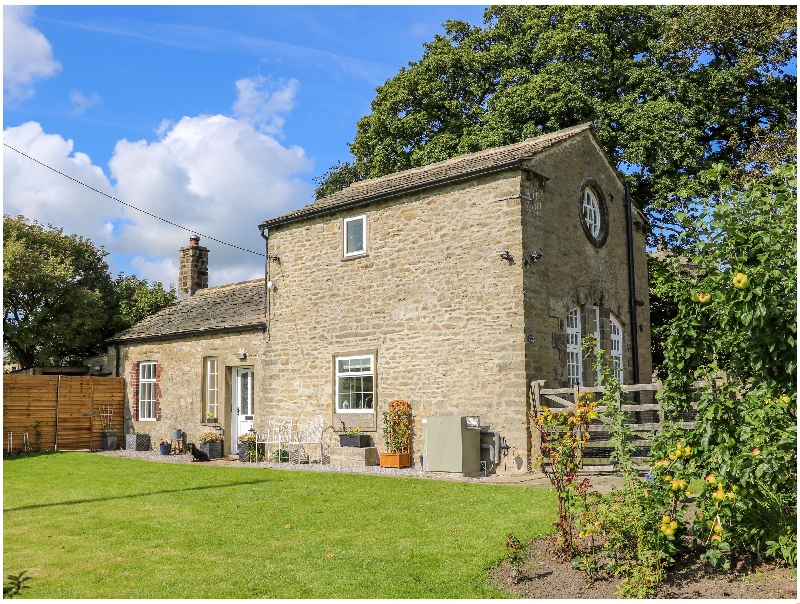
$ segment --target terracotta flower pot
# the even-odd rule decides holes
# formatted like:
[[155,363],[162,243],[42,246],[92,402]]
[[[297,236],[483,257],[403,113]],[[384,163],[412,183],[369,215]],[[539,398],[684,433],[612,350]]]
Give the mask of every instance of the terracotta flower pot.
[[380,453],[380,467],[399,468],[410,467],[410,453]]

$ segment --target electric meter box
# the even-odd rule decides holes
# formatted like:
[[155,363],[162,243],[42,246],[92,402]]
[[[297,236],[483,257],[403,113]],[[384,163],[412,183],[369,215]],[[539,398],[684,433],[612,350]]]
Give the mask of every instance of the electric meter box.
[[421,419],[423,431],[423,466],[425,471],[461,473],[465,475],[476,475],[481,471],[480,456],[480,428],[478,419],[474,417],[442,416]]

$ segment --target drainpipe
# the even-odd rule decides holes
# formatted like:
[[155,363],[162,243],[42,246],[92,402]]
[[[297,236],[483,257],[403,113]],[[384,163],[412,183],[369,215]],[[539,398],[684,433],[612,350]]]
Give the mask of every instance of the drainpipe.
[[265,241],[265,268],[264,291],[265,315],[265,320],[267,332],[267,342],[270,338],[270,325],[269,321],[270,301],[268,288],[269,278],[269,272],[268,231],[265,227],[259,226],[261,236]]
[[115,345],[115,377],[120,377],[120,346],[117,342]]
[[638,326],[636,309],[637,303],[635,288],[634,259],[633,229],[632,226],[632,205],[629,185],[625,184],[625,201],[627,225],[628,261],[630,304],[631,338],[632,354],[633,383],[638,385],[639,381],[638,340]]

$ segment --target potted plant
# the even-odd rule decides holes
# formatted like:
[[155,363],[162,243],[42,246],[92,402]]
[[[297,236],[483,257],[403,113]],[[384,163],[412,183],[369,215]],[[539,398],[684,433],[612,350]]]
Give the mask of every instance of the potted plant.
[[411,413],[408,402],[400,399],[396,399],[388,403],[388,411],[383,412],[383,435],[387,453],[380,453],[380,466],[397,468],[410,467],[410,447],[412,434]]
[[169,455],[171,452],[171,443],[168,442],[163,439],[161,439],[159,447],[160,449],[160,453],[163,455]]
[[222,457],[222,435],[216,430],[207,428],[200,431],[197,438],[201,444],[200,449],[206,453],[207,453],[210,459],[217,459]]
[[108,423],[104,423],[101,434],[102,448],[105,451],[109,451],[116,450],[117,446],[117,433]]
[[217,423],[217,419],[212,413],[208,412],[207,414],[206,412],[206,423]]
[[126,434],[125,445],[126,450],[143,451],[149,451],[151,447],[150,444],[150,435],[146,433],[136,431],[135,429],[131,428],[130,433]]
[[369,446],[370,440],[369,436],[362,433],[361,429],[358,426],[354,428],[345,428],[343,433],[339,434],[340,446],[345,447],[356,447],[361,448]]
[[241,435],[237,439],[239,443],[238,453],[240,462],[250,462],[255,451],[256,439],[256,434],[253,432],[248,432]]

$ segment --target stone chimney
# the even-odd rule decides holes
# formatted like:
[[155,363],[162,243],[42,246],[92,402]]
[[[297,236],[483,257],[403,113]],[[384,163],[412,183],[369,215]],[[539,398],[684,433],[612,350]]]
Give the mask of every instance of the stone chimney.
[[190,239],[189,245],[180,249],[178,289],[178,298],[183,299],[192,296],[198,289],[208,288],[208,248],[199,245],[199,236],[193,235]]

